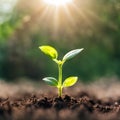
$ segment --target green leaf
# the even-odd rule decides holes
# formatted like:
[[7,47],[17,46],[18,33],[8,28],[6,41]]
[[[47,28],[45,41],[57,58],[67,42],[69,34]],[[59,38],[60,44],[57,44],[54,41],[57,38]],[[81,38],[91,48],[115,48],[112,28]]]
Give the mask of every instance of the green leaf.
[[49,56],[53,59],[57,59],[58,55],[57,50],[54,48],[50,46],[46,45],[47,46],[41,46],[39,47],[41,51],[45,54]]
[[71,76],[73,77],[69,77],[66,79],[65,80],[63,83],[63,87],[68,87],[72,86],[77,82],[78,78],[79,77]]
[[44,80],[48,85],[53,86],[57,86],[58,84],[58,80],[57,82],[56,78],[50,77],[47,77],[43,78],[43,82]]
[[64,61],[68,60],[74,57],[78,54],[84,49],[82,48],[80,49],[78,49],[72,50],[66,54],[63,58],[63,62]]

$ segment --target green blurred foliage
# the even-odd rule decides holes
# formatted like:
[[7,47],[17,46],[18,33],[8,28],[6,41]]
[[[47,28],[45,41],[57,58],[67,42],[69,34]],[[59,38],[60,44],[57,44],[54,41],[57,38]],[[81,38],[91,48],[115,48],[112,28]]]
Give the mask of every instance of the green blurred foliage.
[[[28,77],[34,79],[40,79],[46,76],[57,76],[57,66],[53,63],[39,51],[38,46],[48,44],[54,46],[59,52],[61,56],[60,57],[69,51],[76,48],[84,48],[84,51],[78,56],[74,59],[68,62],[64,67],[64,73],[65,73],[64,77],[68,77],[70,75],[77,75],[81,80],[86,81],[90,81],[95,80],[100,77],[108,76],[112,76],[116,75],[116,76],[120,77],[120,69],[119,71],[120,65],[120,0],[86,0],[82,4],[76,1],[76,6],[82,9],[78,9],[78,12],[82,10],[83,14],[78,16],[74,9],[70,11],[72,11],[75,22],[73,26],[69,26],[69,21],[66,21],[63,11],[61,13],[62,22],[60,25],[60,29],[57,29],[57,33],[54,34],[53,23],[52,25],[53,16],[49,16],[43,19],[41,19],[42,14],[44,11],[45,6],[42,6],[40,0],[19,0],[16,5],[10,18],[6,21],[0,24],[0,77],[11,80],[21,77]],[[83,8],[81,7],[83,4]]]

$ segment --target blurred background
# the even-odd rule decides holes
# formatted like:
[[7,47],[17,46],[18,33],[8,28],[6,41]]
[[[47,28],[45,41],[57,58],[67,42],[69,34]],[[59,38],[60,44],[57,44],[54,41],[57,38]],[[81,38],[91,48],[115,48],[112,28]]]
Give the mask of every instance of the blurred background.
[[111,77],[115,76],[119,78],[120,76],[120,0],[74,0],[74,3],[66,6],[57,8],[43,3],[43,0],[0,0],[0,78],[9,81],[15,81],[20,78],[24,78],[34,80],[39,80],[46,76],[52,76],[57,77],[57,68],[56,64],[43,54],[38,48],[41,45],[50,45],[56,48],[60,54],[59,56],[60,60],[64,54],[73,49],[80,48],[84,48],[84,50],[77,56],[64,65],[64,78],[69,77],[67,76],[75,75],[79,77],[81,81],[86,82],[91,82],[103,77]]

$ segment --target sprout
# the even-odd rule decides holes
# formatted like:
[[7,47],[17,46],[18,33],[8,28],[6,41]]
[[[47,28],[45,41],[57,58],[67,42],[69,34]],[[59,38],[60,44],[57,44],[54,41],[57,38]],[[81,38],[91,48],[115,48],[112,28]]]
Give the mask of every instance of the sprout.
[[63,65],[65,62],[79,54],[83,49],[84,48],[72,50],[66,54],[64,56],[62,60],[58,60],[58,53],[56,49],[50,46],[46,45],[45,46],[41,46],[39,47],[42,52],[50,57],[58,66],[58,79],[57,79],[53,77],[47,77],[43,78],[43,82],[44,80],[48,85],[53,86],[58,88],[58,96],[61,97],[62,95],[62,90],[63,88],[72,86],[77,82],[78,78],[77,76],[71,76],[67,78],[63,81],[62,76],[62,69]]

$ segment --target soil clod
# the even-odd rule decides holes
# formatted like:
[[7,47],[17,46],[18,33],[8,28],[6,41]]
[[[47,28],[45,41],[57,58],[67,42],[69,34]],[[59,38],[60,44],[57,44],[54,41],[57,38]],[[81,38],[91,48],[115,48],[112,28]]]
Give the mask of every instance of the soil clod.
[[[114,101],[115,100],[107,99],[106,101],[98,99],[89,95],[89,94],[82,92],[80,96],[79,94],[79,97],[72,97],[68,95],[65,95],[61,97],[53,97],[37,95],[30,95],[32,94],[26,95],[20,95],[20,97],[18,98],[13,97],[5,99],[6,98],[0,98],[0,120],[45,120],[67,120],[68,117],[71,120],[81,120],[79,119],[86,120],[119,120],[120,116],[120,114],[119,116],[120,110],[119,99]],[[35,119],[38,118],[40,119]]]

